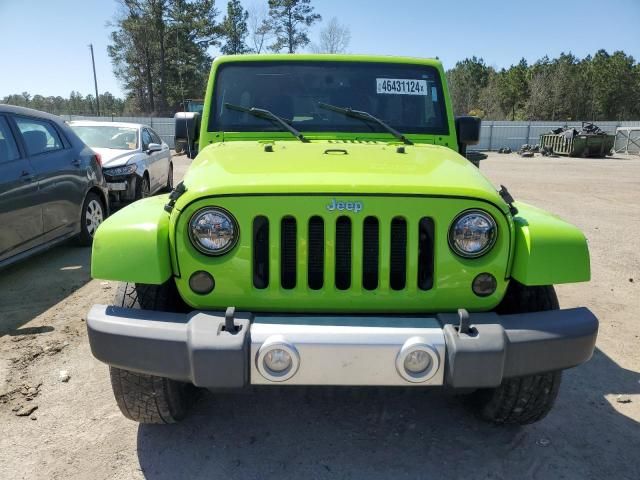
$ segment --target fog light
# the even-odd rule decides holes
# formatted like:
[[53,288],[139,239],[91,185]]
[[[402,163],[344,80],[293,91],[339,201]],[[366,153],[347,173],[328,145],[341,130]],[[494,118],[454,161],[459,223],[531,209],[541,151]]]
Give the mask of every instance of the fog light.
[[414,350],[407,355],[404,361],[404,369],[413,374],[418,374],[422,373],[428,369],[431,363],[431,358],[429,354],[425,351],[421,350]]
[[264,363],[266,367],[273,372],[278,374],[283,372],[290,368],[292,364],[292,360],[290,354],[283,349],[279,348],[273,348],[267,352],[264,358]]
[[396,359],[396,368],[399,374],[406,380],[413,383],[418,383],[425,382],[434,376],[437,372],[439,368],[439,357],[437,352],[434,347],[421,337],[410,337],[403,345]]
[[482,273],[475,277],[472,283],[472,289],[474,293],[478,296],[483,297],[489,296],[495,292],[497,287],[497,283],[496,279],[492,274],[488,273]]
[[215,283],[214,279],[212,275],[205,271],[196,271],[189,279],[189,285],[192,290],[196,293],[201,294],[207,294],[211,292],[215,287]]
[[297,373],[300,363],[300,359],[297,349],[291,344],[281,335],[275,335],[266,339],[258,351],[256,358],[256,366],[261,375],[268,380],[275,382],[281,382],[287,380]]

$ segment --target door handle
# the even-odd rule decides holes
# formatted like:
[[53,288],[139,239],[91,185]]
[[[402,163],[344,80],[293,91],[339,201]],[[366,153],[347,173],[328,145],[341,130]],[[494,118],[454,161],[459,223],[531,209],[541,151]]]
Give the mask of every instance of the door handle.
[[80,167],[81,163],[80,159],[74,159],[71,163],[72,165]]
[[20,178],[25,182],[30,182],[33,180],[33,176],[27,171],[22,171]]

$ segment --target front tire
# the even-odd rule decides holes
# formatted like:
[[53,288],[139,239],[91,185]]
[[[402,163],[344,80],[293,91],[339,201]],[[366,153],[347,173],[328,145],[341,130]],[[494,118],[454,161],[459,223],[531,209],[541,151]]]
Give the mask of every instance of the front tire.
[[173,165],[170,161],[169,166],[167,180],[166,184],[163,190],[165,192],[170,192],[173,190],[174,182],[174,178]]
[[151,190],[149,176],[145,173],[142,178],[136,178],[135,199],[136,201],[145,198],[149,197],[151,193]]
[[[483,419],[498,424],[511,424],[524,425],[536,422],[544,418],[551,410],[558,394],[561,381],[562,371],[557,371],[522,377],[505,379],[498,388],[477,390],[473,395],[473,399]],[[554,310],[558,309],[559,305],[555,291],[552,286],[542,286],[528,287],[512,281],[502,302],[496,309],[497,314],[510,314]]]
[[[175,423],[181,420],[186,416],[195,397],[195,389],[193,385],[166,378],[134,372],[110,366],[110,373],[112,389],[118,406],[124,416],[139,423],[152,424],[164,424]],[[183,311],[185,307],[172,280],[162,285],[151,285],[124,283],[118,289],[115,299],[115,305],[127,308],[178,312]]]

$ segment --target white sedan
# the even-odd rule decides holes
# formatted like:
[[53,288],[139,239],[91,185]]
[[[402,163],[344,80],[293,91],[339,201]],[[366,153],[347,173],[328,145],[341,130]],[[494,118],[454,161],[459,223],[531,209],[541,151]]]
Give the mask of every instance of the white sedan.
[[154,130],[145,125],[132,123],[86,121],[72,121],[68,124],[80,138],[100,156],[103,170],[109,190],[110,200],[115,203],[125,203],[149,196],[161,191],[170,191],[173,187],[173,167],[169,147]]

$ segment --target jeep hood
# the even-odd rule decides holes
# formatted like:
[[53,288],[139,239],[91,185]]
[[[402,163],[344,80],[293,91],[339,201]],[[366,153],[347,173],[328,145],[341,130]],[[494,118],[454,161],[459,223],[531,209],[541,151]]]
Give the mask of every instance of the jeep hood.
[[209,145],[200,152],[184,178],[186,192],[179,200],[177,208],[203,196],[238,194],[296,194],[315,193],[420,195],[453,196],[483,199],[496,205],[507,212],[507,206],[491,183],[467,160],[449,148],[434,145],[420,144],[404,146],[404,153],[398,152],[398,145],[383,142],[315,141],[308,143],[285,141],[264,143],[253,141],[235,141]]

